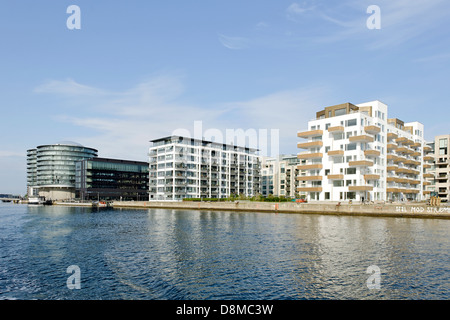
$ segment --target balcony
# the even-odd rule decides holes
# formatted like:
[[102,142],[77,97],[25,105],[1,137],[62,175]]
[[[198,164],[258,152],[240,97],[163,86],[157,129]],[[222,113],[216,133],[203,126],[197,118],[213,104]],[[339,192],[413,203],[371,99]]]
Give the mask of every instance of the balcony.
[[397,193],[401,192],[399,188],[388,187],[386,190],[387,193]]
[[363,185],[365,186],[349,186],[348,189],[350,191],[371,191],[373,190],[373,186],[367,185]]
[[397,156],[392,154],[388,154],[387,156],[387,160],[389,160],[396,161],[398,157]]
[[381,131],[380,127],[372,125],[368,126],[365,126],[364,128],[365,132],[372,134],[376,134],[380,132]]
[[414,165],[415,166],[419,166],[420,164],[420,162],[415,160],[410,159],[406,159],[408,160],[404,161],[404,164]]
[[336,156],[342,156],[344,155],[344,151],[342,150],[334,150],[330,151],[326,154],[331,157]]
[[381,155],[380,151],[376,150],[365,150],[364,153],[365,156],[368,157],[377,157]]
[[367,174],[363,176],[365,177],[364,178],[366,181],[371,180],[378,180],[380,179],[380,175],[378,174]]
[[420,193],[420,190],[414,189],[406,189],[402,191],[404,192],[402,193],[409,194],[416,194]]
[[328,180],[342,180],[344,179],[344,175],[342,174],[330,174],[326,176]]
[[373,166],[373,162],[372,161],[364,160],[358,160],[354,161],[349,161],[349,163],[348,163],[350,167],[360,167]]
[[299,159],[311,159],[322,158],[323,156],[323,154],[321,153],[311,153],[305,152],[307,153],[299,153],[298,156]]
[[316,148],[321,147],[323,146],[323,142],[320,140],[316,141],[315,141],[303,143],[299,143],[298,142],[297,147],[303,149]]
[[398,148],[398,146],[396,144],[392,143],[388,143],[387,145],[387,149],[390,150],[394,150]]
[[303,138],[309,138],[313,137],[322,136],[323,134],[323,130],[313,130],[309,131],[299,132],[297,134],[298,137]]
[[349,137],[349,141],[352,142],[374,142],[374,138],[370,136],[366,135],[359,135],[357,136],[353,136]]
[[425,178],[434,178],[434,174],[428,173],[424,173],[423,176]]
[[304,165],[298,165],[297,168],[299,170],[309,170],[322,169],[323,167],[323,165],[321,164],[306,164]]
[[314,176],[298,176],[297,175],[296,180],[301,181],[322,181],[323,177],[321,176],[316,175]]
[[399,137],[401,138],[397,138],[395,141],[396,143],[400,143],[405,144],[406,141],[407,143],[408,139],[405,137]]
[[388,134],[387,132],[387,137],[388,141],[394,139],[398,138],[398,135],[394,133],[390,132]]
[[328,127],[328,132],[333,133],[340,133],[344,132],[344,127],[342,126],[336,126],[332,127]]
[[409,154],[414,152],[408,148],[404,146],[400,147],[399,146],[396,150],[397,153],[400,153]]
[[322,187],[300,187],[296,188],[297,191],[300,192],[322,192]]
[[434,161],[434,157],[430,156],[424,156],[423,159],[425,161]]

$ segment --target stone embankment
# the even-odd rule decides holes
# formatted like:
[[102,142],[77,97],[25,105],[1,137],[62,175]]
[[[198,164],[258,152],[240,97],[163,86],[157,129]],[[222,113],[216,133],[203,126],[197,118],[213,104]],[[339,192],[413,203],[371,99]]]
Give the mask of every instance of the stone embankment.
[[271,202],[238,201],[234,202],[194,202],[188,201],[184,202],[160,201],[137,201],[121,202],[117,201],[112,204],[116,208],[149,208],[172,209],[197,210],[208,210],[229,211],[252,212],[291,213],[323,214],[338,215],[361,216],[388,217],[436,218],[443,219],[450,219],[450,207],[446,206],[430,206],[424,203],[383,203],[365,204],[331,203],[306,203],[284,202],[277,203]]

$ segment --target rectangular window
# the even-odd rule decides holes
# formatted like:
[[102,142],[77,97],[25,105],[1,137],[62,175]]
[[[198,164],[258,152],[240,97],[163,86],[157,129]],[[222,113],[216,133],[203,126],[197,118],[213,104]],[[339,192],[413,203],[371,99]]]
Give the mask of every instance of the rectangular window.
[[340,187],[344,186],[344,184],[343,180],[334,180],[333,182],[333,186],[336,187]]
[[351,143],[347,145],[346,144],[346,149],[347,151],[356,150],[357,146],[357,144],[355,143]]
[[349,119],[351,120],[347,120],[346,123],[346,127],[355,126],[357,125],[357,119]]
[[346,108],[342,108],[340,109],[336,109],[335,112],[335,116],[345,115],[346,113]]

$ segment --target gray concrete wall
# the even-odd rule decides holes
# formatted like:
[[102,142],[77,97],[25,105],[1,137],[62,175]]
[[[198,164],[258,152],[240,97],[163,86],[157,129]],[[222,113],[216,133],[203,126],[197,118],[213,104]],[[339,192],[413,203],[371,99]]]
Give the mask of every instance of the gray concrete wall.
[[304,203],[284,202],[280,203],[243,201],[231,202],[175,202],[153,201],[143,201],[137,202],[132,201],[130,202],[113,202],[114,208],[151,208],[174,209],[199,210],[237,211],[252,212],[292,213],[315,213],[319,214],[376,216],[402,217],[435,218],[450,219],[450,207],[432,207],[425,204],[373,204],[369,205],[353,204],[344,204]]

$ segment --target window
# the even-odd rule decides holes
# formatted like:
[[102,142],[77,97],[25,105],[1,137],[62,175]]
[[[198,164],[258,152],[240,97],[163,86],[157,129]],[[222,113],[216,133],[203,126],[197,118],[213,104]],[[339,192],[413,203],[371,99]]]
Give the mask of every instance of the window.
[[355,119],[349,119],[351,120],[347,120],[346,123],[346,127],[355,126],[357,125],[357,120]]
[[447,155],[448,153],[448,140],[446,139],[439,139],[439,154],[442,155]]
[[344,184],[343,180],[334,180],[333,182],[333,186],[336,187],[340,187],[344,186]]
[[342,109],[336,109],[335,112],[335,116],[345,115],[346,113],[346,109],[344,108],[340,108]]
[[347,151],[352,150],[356,150],[356,148],[357,144],[355,143],[351,143],[347,145],[346,144],[346,149]]

